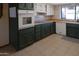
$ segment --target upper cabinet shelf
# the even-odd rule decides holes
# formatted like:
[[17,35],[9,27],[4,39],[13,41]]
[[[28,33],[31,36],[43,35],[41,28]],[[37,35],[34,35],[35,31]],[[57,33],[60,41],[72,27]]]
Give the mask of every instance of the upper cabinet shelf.
[[34,10],[34,4],[32,3],[19,3],[18,5],[18,9],[21,10]]

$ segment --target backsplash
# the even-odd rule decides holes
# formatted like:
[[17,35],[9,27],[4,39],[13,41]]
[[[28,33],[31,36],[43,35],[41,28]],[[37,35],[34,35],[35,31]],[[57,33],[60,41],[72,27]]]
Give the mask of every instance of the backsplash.
[[40,23],[48,21],[47,20],[45,16],[41,15],[37,15],[36,17],[35,15],[35,21],[34,19],[35,23]]

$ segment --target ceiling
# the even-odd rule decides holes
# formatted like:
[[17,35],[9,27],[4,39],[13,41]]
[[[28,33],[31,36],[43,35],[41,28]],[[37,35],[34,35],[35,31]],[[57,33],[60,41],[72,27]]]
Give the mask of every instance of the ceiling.
[[67,4],[79,4],[79,3],[47,3],[49,4],[56,5]]

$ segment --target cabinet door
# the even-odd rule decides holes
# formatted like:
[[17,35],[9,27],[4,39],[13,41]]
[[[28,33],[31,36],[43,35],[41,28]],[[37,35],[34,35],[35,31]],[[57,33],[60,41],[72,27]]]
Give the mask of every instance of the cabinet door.
[[41,27],[41,36],[43,39],[46,35],[46,29],[45,24],[42,24]]
[[32,3],[28,3],[25,5],[29,8],[26,10],[34,10],[34,4]]
[[72,27],[67,27],[67,36],[74,37],[76,38],[77,37],[76,33],[77,34],[76,28]]
[[48,4],[47,5],[47,15],[54,15],[54,11],[53,8],[54,10],[53,5],[49,4]]
[[44,11],[46,14],[46,4],[44,3],[40,5],[42,5],[42,9],[41,7],[43,13]]
[[35,41],[37,41],[41,39],[40,32],[41,31],[36,31],[35,36]]
[[46,32],[47,36],[51,34],[51,23],[47,23],[46,26]]
[[42,11],[41,10],[40,6],[41,8],[41,5],[39,4],[35,4],[35,10],[38,12]]
[[74,37],[75,38],[79,38],[79,25],[77,24],[68,24],[66,25],[67,29],[67,36]]
[[[8,5],[8,8],[9,8],[9,13],[11,13],[8,15],[9,16],[9,25],[8,25],[9,26],[9,41],[7,42],[7,41],[5,41],[6,42],[5,44],[9,42],[15,49],[18,50],[18,14],[17,14],[18,13],[18,9],[17,9],[17,3],[11,3],[6,5],[6,6]],[[0,41],[2,44],[4,44]],[[6,8],[5,8],[6,9]],[[11,14],[11,15],[10,14]],[[0,45],[1,45],[1,44]]]
[[56,33],[56,26],[55,22],[51,23],[50,24],[51,28],[50,26],[51,30],[50,29],[51,33],[51,34]]
[[47,24],[42,24],[42,28],[41,32],[42,38],[43,38],[49,35],[50,33],[50,23],[45,23]]
[[18,9],[23,10],[34,10],[34,4],[32,3],[19,3],[18,5]]
[[44,12],[45,14],[46,10],[46,4],[44,3],[37,3],[35,8],[37,12]]
[[29,28],[21,30],[19,32],[19,44],[20,48],[23,48],[34,42],[34,28]]
[[41,25],[36,25],[35,28],[35,41],[37,41],[41,39]]
[[35,28],[35,41],[37,41],[43,38],[44,38],[49,35],[53,33],[55,33],[55,23],[44,23],[46,24],[36,25]]

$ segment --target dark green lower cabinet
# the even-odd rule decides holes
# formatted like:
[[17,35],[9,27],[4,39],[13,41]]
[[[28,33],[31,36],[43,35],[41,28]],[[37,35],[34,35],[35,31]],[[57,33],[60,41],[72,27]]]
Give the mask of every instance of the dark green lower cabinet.
[[45,30],[47,30],[45,32],[47,33],[45,33],[47,37],[49,35],[51,34],[51,23],[48,23],[44,26],[46,26]]
[[46,36],[46,24],[42,24],[41,29],[41,38],[47,37]]
[[19,46],[18,44],[19,49],[18,47],[19,50],[26,47],[35,42],[42,39],[43,38],[44,38],[50,35],[51,34],[55,33],[55,23],[47,23],[43,24],[35,25],[35,27],[26,28],[26,29],[19,30],[19,38],[18,42],[19,40]]
[[19,31],[19,49],[21,49],[33,43],[34,41],[34,27],[29,28],[25,29]]
[[67,23],[66,26],[67,33],[66,31],[67,36],[75,38],[78,38],[79,40],[79,24],[71,24]]
[[41,24],[39,25],[35,25],[35,41],[37,41],[41,39]]
[[56,33],[56,26],[55,22],[52,23],[50,23],[51,28],[50,26],[51,30],[51,32],[50,30],[51,34]]
[[47,24],[42,24],[41,30],[42,28],[41,33],[41,37],[43,38],[49,35],[50,33],[50,23],[45,23]]
[[47,23],[36,25],[35,26],[35,40],[37,41],[50,35],[51,34],[55,33],[55,23],[54,22],[52,23]]
[[42,34],[44,31],[44,35],[47,36],[51,34],[54,34],[55,32],[55,23],[54,22],[52,23],[48,23],[43,25],[43,30]]

